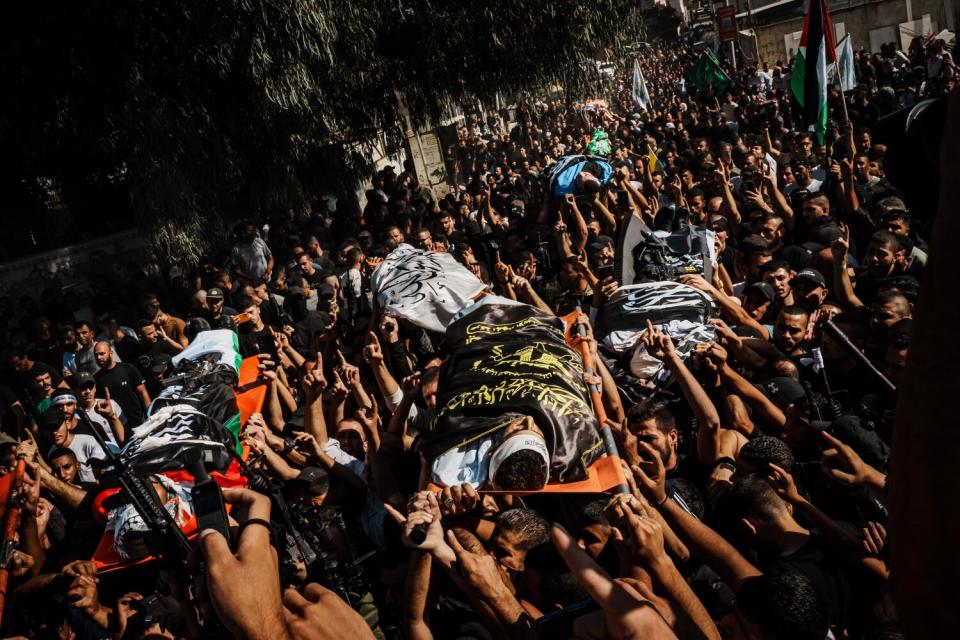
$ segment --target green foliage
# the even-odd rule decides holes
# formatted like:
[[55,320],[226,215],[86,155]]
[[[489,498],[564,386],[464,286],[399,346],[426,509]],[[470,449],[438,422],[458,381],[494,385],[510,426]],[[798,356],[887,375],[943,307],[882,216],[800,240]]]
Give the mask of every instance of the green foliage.
[[27,211],[48,191],[36,186],[52,182],[72,209],[83,209],[92,225],[103,221],[96,204],[104,190],[120,192],[162,257],[177,261],[197,258],[218,231],[241,217],[303,206],[310,196],[326,190],[348,193],[367,172],[362,146],[380,129],[395,140],[399,135],[396,95],[402,95],[416,124],[437,118],[445,104],[529,92],[560,82],[573,95],[586,95],[597,81],[591,60],[609,58],[637,37],[640,4],[626,0],[554,1],[495,0],[483,3],[448,0],[367,0],[359,3],[324,0],[218,0],[214,2],[127,0],[123,2],[19,3],[8,6],[0,33],[0,54],[8,84],[0,96],[0,137],[5,153],[0,165],[0,184]]

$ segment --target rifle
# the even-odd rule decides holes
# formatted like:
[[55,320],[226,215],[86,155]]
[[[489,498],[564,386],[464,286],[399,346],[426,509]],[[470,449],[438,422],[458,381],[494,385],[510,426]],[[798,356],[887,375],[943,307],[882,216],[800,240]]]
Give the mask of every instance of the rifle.
[[896,393],[896,386],[881,372],[872,363],[852,342],[846,335],[832,320],[828,319],[822,323],[823,330],[827,333],[854,358],[890,393]]
[[250,481],[250,486],[269,496],[275,513],[279,514],[280,523],[284,531],[293,541],[305,565],[309,566],[316,561],[317,556],[298,529],[294,525],[288,504],[282,494],[281,485],[266,475],[256,470],[252,467],[237,454],[235,448],[228,448],[232,457],[237,463],[241,472]]
[[115,478],[121,489],[122,494],[133,506],[148,528],[147,543],[152,553],[161,557],[172,565],[176,572],[182,575],[189,575],[187,563],[191,550],[190,543],[174,519],[164,507],[151,481],[147,478],[140,476],[109,449],[104,438],[99,429],[88,417],[85,410],[77,407],[76,414],[97,441],[107,458],[106,470]]

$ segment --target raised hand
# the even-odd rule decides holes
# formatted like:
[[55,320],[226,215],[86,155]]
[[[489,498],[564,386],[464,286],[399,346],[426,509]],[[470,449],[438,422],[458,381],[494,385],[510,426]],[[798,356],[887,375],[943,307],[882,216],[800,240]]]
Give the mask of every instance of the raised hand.
[[374,366],[383,363],[384,357],[379,340],[377,337],[376,333],[372,331],[368,333],[368,343],[365,347],[363,353],[364,359],[367,364]]
[[328,386],[325,393],[328,401],[339,402],[344,400],[349,395],[350,391],[337,371],[333,371],[333,383]]
[[294,448],[301,452],[314,458],[319,458],[323,452],[315,437],[311,433],[301,432],[294,435]]
[[641,339],[648,353],[652,356],[664,362],[675,357],[676,353],[672,339],[668,335],[664,333],[648,319],[647,322],[647,329]]
[[595,302],[598,302],[602,305],[612,298],[620,288],[620,286],[616,279],[612,276],[606,276],[599,284],[595,294]]
[[870,556],[879,557],[886,545],[887,533],[886,529],[881,524],[871,521],[862,530],[864,535],[863,544],[864,551]]
[[702,357],[702,362],[712,371],[717,371],[723,367],[727,360],[728,356],[727,350],[714,341],[696,344],[694,353]]
[[740,342],[740,337],[734,332],[730,326],[725,323],[722,319],[715,318],[709,320],[708,323],[714,326],[717,333],[726,341],[730,341],[739,344]]
[[123,637],[127,627],[129,619],[139,614],[138,610],[135,603],[142,601],[144,596],[136,592],[129,592],[118,598],[115,606],[116,628],[116,633],[114,637]]
[[778,495],[787,502],[795,505],[803,500],[797,489],[795,482],[791,474],[786,471],[782,468],[772,463],[767,463],[770,471],[767,477],[767,481]]
[[105,399],[96,401],[95,407],[95,411],[109,420],[113,417],[115,413],[112,404],[109,389],[105,388],[104,390],[105,394]]
[[340,363],[340,371],[343,379],[347,386],[352,389],[355,389],[361,386],[359,368],[349,363],[346,359],[342,352],[338,350],[337,353]]
[[611,514],[616,519],[611,521],[614,525],[613,537],[617,542],[621,543],[626,554],[634,563],[648,568],[666,561],[667,557],[664,548],[663,531],[658,521],[646,512],[646,508],[632,495],[612,506]]
[[508,596],[513,597],[511,591],[507,585],[509,579],[494,557],[487,553],[474,553],[465,549],[460,543],[453,531],[447,531],[447,543],[454,553],[456,558],[457,577],[460,584],[483,600],[494,600],[499,597]]
[[317,357],[316,366],[311,370],[303,375],[301,379],[301,387],[308,402],[313,402],[321,398],[323,392],[327,385],[323,372],[323,364],[322,353],[317,352]]
[[[408,547],[429,552],[435,551],[445,544],[441,522],[442,517],[437,499],[433,493],[426,491],[421,491],[413,496],[408,505],[408,515],[405,517],[393,507],[385,503],[386,510],[397,523],[403,526],[402,541]],[[418,545],[409,538],[410,534],[418,524],[427,524],[427,533],[424,542]]]
[[362,640],[375,638],[366,621],[335,593],[316,583],[310,583],[303,590],[302,594],[292,588],[287,588],[283,595],[283,614],[289,636],[295,640],[339,640],[346,638]]
[[200,532],[199,545],[206,560],[207,594],[220,619],[232,636],[248,638],[288,638],[281,598],[277,552],[270,544],[270,528],[264,524],[270,522],[271,502],[266,496],[244,489],[223,489],[224,501],[234,506],[233,514],[238,517],[242,511],[246,514],[245,522],[253,521],[241,531],[235,552],[231,551],[228,541],[218,531],[207,529]]
[[92,617],[96,616],[103,608],[98,599],[98,578],[85,575],[80,575],[72,579],[67,588],[66,595],[67,599],[73,607],[79,609]]
[[421,384],[421,372],[416,372],[403,378],[401,382],[401,388],[405,394],[411,394],[419,391]]
[[7,569],[9,570],[11,576],[18,578],[27,574],[35,565],[35,560],[31,555],[17,549],[12,549],[9,557]]
[[457,516],[472,512],[481,506],[481,498],[474,487],[468,483],[464,483],[460,486],[445,487],[440,493],[438,501],[442,517]]
[[29,462],[34,461],[38,456],[38,448],[36,442],[31,438],[19,442],[16,449],[16,459],[23,459]]
[[367,431],[368,433],[377,434],[381,421],[379,411],[378,404],[375,398],[371,396],[370,400],[372,404],[371,408],[359,407],[355,413],[355,417]]
[[850,486],[860,485],[869,481],[872,475],[880,473],[863,461],[861,457],[850,447],[824,430],[821,434],[830,447],[823,450],[821,456],[821,465],[827,475],[838,482]]
[[710,294],[715,288],[700,275],[692,274],[688,275],[684,275],[679,278],[681,283]]
[[273,383],[278,380],[277,365],[268,354],[260,354],[258,357],[258,377],[268,383]]
[[638,591],[632,583],[621,579],[613,579],[578,545],[576,540],[562,526],[555,524],[551,530],[551,537],[555,546],[571,572],[590,595],[603,609],[606,620],[606,630],[610,637],[617,639],[642,638],[672,639],[676,636],[648,599]]
[[846,257],[849,251],[849,229],[845,227],[840,228],[844,233],[844,235],[833,240],[831,244],[831,252],[834,262],[837,263],[846,264]]
[[494,271],[497,278],[501,283],[506,284],[510,281],[511,273],[510,267],[506,264],[500,261],[500,257],[499,252],[496,252],[496,260],[494,266]]
[[640,441],[638,444],[639,452],[642,462],[631,466],[640,491],[653,505],[659,507],[667,500],[666,487],[666,473],[664,464],[659,452],[646,442]]

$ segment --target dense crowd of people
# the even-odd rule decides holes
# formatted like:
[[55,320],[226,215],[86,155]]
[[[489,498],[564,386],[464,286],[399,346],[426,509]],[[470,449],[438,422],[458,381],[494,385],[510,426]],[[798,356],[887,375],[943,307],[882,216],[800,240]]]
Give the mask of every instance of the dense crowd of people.
[[[787,67],[740,67],[725,86],[696,86],[684,78],[699,54],[676,44],[645,51],[640,59],[653,104],[637,108],[626,73],[603,99],[575,105],[548,99],[519,104],[510,123],[497,111],[468,117],[446,157],[453,192],[439,199],[409,170],[379,170],[361,205],[320,199],[307,209],[238,225],[226,251],[160,274],[139,271],[89,300],[2,301],[3,394],[0,473],[26,460],[19,530],[9,554],[3,633],[34,638],[198,637],[207,634],[254,638],[722,637],[751,638],[895,638],[900,633],[888,586],[886,483],[896,385],[909,353],[911,324],[927,257],[922,213],[884,175],[885,142],[876,136],[877,121],[898,109],[952,91],[956,71],[947,47],[918,39],[905,53],[892,46],[856,57],[859,85],[846,95],[832,89],[828,131],[822,143],[795,115]],[[644,348],[672,374],[672,385],[603,386],[603,402],[629,485],[627,493],[509,495],[470,481],[430,490],[419,441],[434,425],[441,366],[450,346],[439,337],[382,313],[371,291],[371,274],[393,249],[405,243],[425,251],[449,253],[496,294],[560,316],[580,307],[591,320],[622,284],[614,271],[618,233],[631,218],[668,232],[693,225],[712,231],[717,263],[710,279],[692,273],[678,278],[714,301],[713,337],[682,357],[669,335],[652,326],[642,337]],[[255,469],[279,488],[317,560],[291,563],[275,503],[259,486],[223,490],[236,529],[232,545],[214,529],[201,531],[186,574],[160,559],[105,573],[91,560],[106,527],[94,514],[108,451],[119,452],[164,386],[176,355],[207,329],[233,329],[241,356],[258,357],[267,399],[240,432]],[[564,156],[597,152],[596,141],[606,139],[613,172],[605,185],[557,196],[544,187],[549,166]],[[598,374],[629,369],[593,342]],[[162,502],[180,500],[165,480],[153,480]]]

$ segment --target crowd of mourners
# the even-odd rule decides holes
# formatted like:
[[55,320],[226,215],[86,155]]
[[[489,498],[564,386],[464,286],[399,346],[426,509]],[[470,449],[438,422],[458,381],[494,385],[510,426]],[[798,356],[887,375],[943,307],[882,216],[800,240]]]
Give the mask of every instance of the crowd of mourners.
[[[886,476],[898,377],[909,354],[911,325],[927,256],[922,213],[884,175],[885,142],[874,135],[878,119],[918,100],[951,92],[957,72],[943,41],[917,41],[908,49],[856,54],[856,90],[830,93],[830,119],[823,144],[799,121],[786,67],[740,66],[726,86],[696,87],[683,79],[700,54],[673,43],[639,55],[652,104],[636,107],[626,70],[598,100],[573,105],[549,98],[468,117],[445,154],[452,192],[437,198],[411,170],[390,166],[376,173],[362,201],[320,199],[307,208],[237,225],[224,251],[162,273],[141,267],[87,301],[56,296],[0,302],[3,358],[0,474],[26,460],[19,528],[5,555],[9,577],[1,632],[33,638],[243,637],[248,638],[626,638],[898,638],[887,560]],[[431,428],[446,345],[439,337],[381,313],[371,293],[371,272],[400,244],[451,254],[496,294],[560,315],[579,307],[590,318],[621,286],[613,272],[618,234],[634,216],[662,231],[693,225],[712,230],[718,264],[713,277],[680,277],[715,302],[714,339],[681,358],[669,336],[653,328],[642,337],[648,352],[674,375],[671,387],[650,387],[648,397],[605,392],[603,401],[629,486],[627,493],[514,495],[484,492],[472,482],[427,491],[419,438]],[[89,429],[101,427],[108,449],[120,451],[173,370],[172,359],[209,328],[234,330],[242,357],[258,356],[267,398],[240,432],[254,468],[278,487],[317,559],[311,564],[290,562],[286,543],[269,524],[281,516],[259,487],[223,490],[236,532],[231,545],[215,530],[200,532],[186,573],[160,559],[105,573],[91,559],[105,531],[97,500],[107,454]],[[585,153],[601,133],[609,140],[613,176],[603,188],[556,198],[545,192],[543,175],[562,156]],[[160,500],[178,499],[158,478]],[[600,370],[617,365],[596,349]]]

